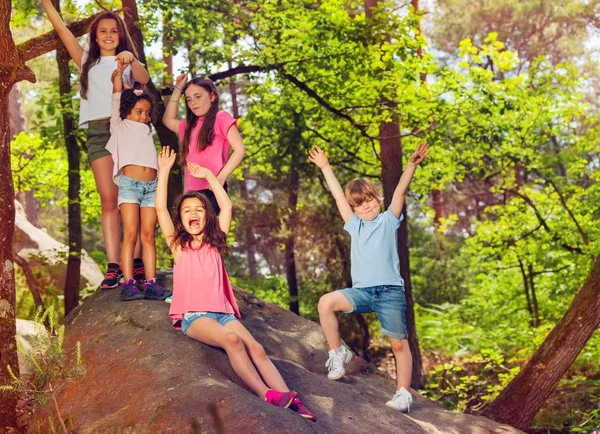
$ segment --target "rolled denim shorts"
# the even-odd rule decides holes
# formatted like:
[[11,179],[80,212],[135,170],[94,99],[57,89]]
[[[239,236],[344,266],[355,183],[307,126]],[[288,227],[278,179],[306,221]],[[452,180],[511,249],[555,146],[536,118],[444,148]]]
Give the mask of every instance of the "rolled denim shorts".
[[106,146],[110,138],[110,124],[107,119],[106,122],[98,121],[100,123],[89,123],[87,134],[87,152],[90,163],[100,158],[111,155],[110,151],[106,150]]
[[194,321],[202,317],[210,318],[216,321],[220,324],[224,326],[230,322],[236,320],[235,315],[228,313],[202,312],[189,312],[185,314],[181,324],[181,330],[185,336],[187,331]]
[[403,286],[387,285],[361,288],[350,288],[339,290],[349,301],[352,306],[352,310],[344,313],[361,313],[376,312],[380,321],[382,333],[392,338],[401,339],[407,339],[406,314],[406,300]]
[[121,174],[119,179],[118,194],[118,204],[119,206],[124,203],[133,204],[137,204],[141,207],[155,207],[155,200],[157,184],[157,180],[149,181],[139,181]]

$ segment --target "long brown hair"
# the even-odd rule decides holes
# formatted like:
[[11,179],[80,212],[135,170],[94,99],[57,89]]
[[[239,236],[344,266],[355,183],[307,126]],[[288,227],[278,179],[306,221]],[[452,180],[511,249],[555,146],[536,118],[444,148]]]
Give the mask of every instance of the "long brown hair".
[[100,48],[96,40],[98,26],[100,21],[104,19],[111,19],[116,22],[119,36],[119,43],[116,49],[116,54],[125,51],[130,51],[138,59],[137,52],[124,22],[116,13],[110,11],[106,11],[93,20],[90,26],[89,33],[89,46],[87,58],[81,69],[80,80],[80,94],[83,99],[87,99],[87,93],[89,85],[88,74],[90,69],[100,61]]
[[183,249],[188,249],[192,247],[193,237],[185,229],[181,220],[181,209],[184,201],[189,198],[196,198],[200,200],[205,210],[205,225],[202,232],[202,245],[209,245],[218,249],[221,254],[227,254],[231,250],[227,244],[227,234],[220,229],[217,216],[213,207],[206,195],[199,191],[191,191],[181,196],[174,207],[173,218],[175,233],[171,242],[171,248],[178,245]]
[[[186,84],[183,90],[184,95],[189,86],[196,85],[205,89],[209,94],[209,99],[211,93],[216,96],[208,111],[204,116],[204,120],[198,136],[198,142],[195,144],[200,152],[212,143],[214,136],[214,126],[219,108],[219,96],[214,82],[208,78],[196,77]],[[185,165],[191,144],[191,133],[199,118],[192,111],[186,101],[186,128],[182,145],[179,154],[179,161],[181,165]]]

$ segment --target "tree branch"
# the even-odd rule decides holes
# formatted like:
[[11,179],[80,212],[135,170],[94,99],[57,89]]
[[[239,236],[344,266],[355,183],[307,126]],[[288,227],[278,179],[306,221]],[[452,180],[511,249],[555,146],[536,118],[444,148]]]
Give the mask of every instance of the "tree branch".
[[[21,44],[17,45],[18,54],[23,61],[26,62],[34,58],[41,56],[58,48],[62,43],[55,30],[36,37],[29,40]],[[83,20],[69,24],[67,27],[75,37],[79,37],[87,33],[91,22],[100,14],[96,14]]]

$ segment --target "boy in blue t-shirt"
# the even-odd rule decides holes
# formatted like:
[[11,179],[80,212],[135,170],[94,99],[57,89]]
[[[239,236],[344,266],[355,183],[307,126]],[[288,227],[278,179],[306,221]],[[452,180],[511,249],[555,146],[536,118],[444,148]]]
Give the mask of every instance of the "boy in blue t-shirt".
[[412,369],[412,358],[407,338],[406,319],[406,303],[403,282],[400,273],[396,232],[403,219],[402,211],[407,191],[416,168],[428,155],[428,143],[419,145],[409,161],[394,192],[390,206],[384,213],[379,213],[383,200],[374,184],[365,178],[354,179],[348,183],[343,191],[323,151],[317,146],[310,151],[309,159],[321,169],[345,223],[344,228],[351,236],[351,270],[353,287],[335,291],[321,297],[318,306],[319,317],[329,348],[329,358],[326,365],[329,379],[336,380],[345,376],[345,365],[352,359],[352,354],[340,341],[336,312],[357,313],[376,312],[380,321],[382,332],[389,337],[396,361],[397,379],[397,390],[393,398],[385,404],[400,411],[409,411],[413,399],[409,391]]

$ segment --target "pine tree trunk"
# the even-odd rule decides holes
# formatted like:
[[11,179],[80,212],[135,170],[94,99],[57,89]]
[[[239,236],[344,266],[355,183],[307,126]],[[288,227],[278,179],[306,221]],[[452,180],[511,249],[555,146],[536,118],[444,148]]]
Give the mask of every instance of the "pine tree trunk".
[[[70,57],[65,48],[62,46],[57,49],[57,61],[59,76],[59,88],[63,125],[63,129],[68,158],[68,243],[69,249],[64,291],[65,317],[79,304],[79,294],[81,274],[82,226],[80,196],[81,181],[80,174],[80,151],[75,134],[73,115],[73,108],[70,95],[72,90],[70,79],[69,63]],[[60,13],[60,0],[53,0],[54,7]]]
[[516,377],[505,387],[497,398],[484,410],[483,415],[495,421],[508,424],[522,430],[528,426],[540,408],[596,330],[600,324],[600,256],[595,261],[589,274],[582,287],[576,295],[567,311],[530,360]]
[[[298,162],[293,156],[290,168],[290,178],[288,186],[288,204],[289,216],[287,220],[287,228],[288,234],[284,242],[285,252],[286,274],[290,298],[289,307],[290,311],[299,315],[298,285],[295,256],[295,236],[297,221],[297,207],[299,183],[299,175],[297,166]],[[298,151],[291,151],[294,153]]]

